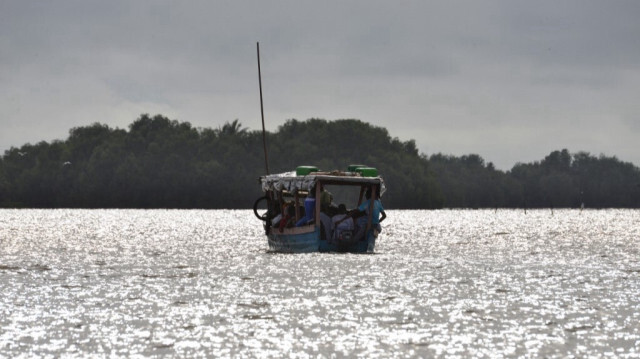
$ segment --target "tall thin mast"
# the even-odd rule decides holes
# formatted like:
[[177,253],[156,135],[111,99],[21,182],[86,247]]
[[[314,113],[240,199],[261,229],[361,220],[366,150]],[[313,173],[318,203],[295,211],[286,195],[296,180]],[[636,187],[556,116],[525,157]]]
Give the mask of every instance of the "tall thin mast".
[[266,142],[266,134],[264,116],[263,102],[262,89],[261,74],[260,61],[260,57],[259,42],[257,42],[257,51],[258,71],[259,79],[260,99],[260,103],[262,122],[262,133],[263,143],[265,162],[266,174],[269,174],[268,158]]

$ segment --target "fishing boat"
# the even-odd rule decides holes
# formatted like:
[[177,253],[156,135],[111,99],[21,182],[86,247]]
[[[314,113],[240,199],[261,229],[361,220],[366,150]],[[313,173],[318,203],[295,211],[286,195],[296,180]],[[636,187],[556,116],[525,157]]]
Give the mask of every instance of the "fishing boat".
[[[351,165],[344,171],[323,172],[312,166],[298,166],[295,171],[262,176],[260,182],[264,195],[255,202],[253,207],[256,217],[263,221],[270,251],[293,253],[318,252],[337,252],[370,253],[374,251],[378,230],[373,224],[374,203],[385,191],[385,184],[375,168],[358,165]],[[340,192],[345,202],[340,205],[331,202],[331,194],[327,195],[327,187],[336,192]],[[370,198],[365,216],[359,209],[365,201],[365,196]],[[354,214],[361,214],[359,218],[353,218]],[[347,207],[352,210],[345,213]]]
[[[263,145],[266,175],[259,178],[264,195],[256,200],[253,207],[256,217],[263,222],[270,251],[296,253],[337,251],[342,252],[373,253],[380,227],[374,216],[381,212],[385,216],[378,199],[385,191],[384,181],[378,174],[377,169],[362,165],[349,165],[346,171],[335,170],[328,172],[319,171],[315,166],[300,166],[294,171],[277,174],[270,174],[266,140],[260,59],[260,46],[256,43]],[[331,186],[344,194],[348,188],[359,194],[350,200],[355,206],[348,212],[346,202],[337,206],[331,202],[332,196],[324,187]],[[258,208],[264,200],[267,210],[260,214]],[[365,196],[368,201],[362,201]]]

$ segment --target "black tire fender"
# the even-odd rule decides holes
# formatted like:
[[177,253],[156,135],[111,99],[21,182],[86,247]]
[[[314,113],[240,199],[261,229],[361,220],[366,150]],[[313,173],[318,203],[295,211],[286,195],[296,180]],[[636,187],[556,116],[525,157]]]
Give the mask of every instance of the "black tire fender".
[[255,216],[259,219],[266,222],[267,220],[268,214],[268,210],[266,214],[260,215],[258,212],[258,206],[261,201],[266,200],[267,200],[268,203],[268,198],[266,195],[259,198],[254,202],[253,209]]

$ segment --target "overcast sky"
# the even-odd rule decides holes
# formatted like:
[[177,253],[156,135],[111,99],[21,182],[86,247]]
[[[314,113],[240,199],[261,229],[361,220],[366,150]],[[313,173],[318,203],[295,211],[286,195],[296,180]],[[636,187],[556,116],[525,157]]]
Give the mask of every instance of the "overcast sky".
[[475,152],[505,171],[518,162],[531,162],[563,148],[613,156],[640,166],[640,1],[367,1],[120,1],[38,1],[0,0],[0,151],[26,144],[67,138],[69,128],[99,122],[124,129],[143,113],[160,114],[201,127],[215,128],[235,118],[251,130],[260,130],[260,111],[255,42],[260,41],[266,128],[273,131],[287,119],[323,118],[328,120],[354,118],[387,128],[392,137],[415,140],[421,152],[461,155]]

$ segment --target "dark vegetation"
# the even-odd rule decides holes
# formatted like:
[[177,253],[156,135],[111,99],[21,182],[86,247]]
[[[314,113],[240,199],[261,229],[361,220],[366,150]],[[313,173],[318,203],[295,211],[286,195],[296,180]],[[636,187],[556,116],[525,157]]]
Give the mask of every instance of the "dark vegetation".
[[[71,129],[67,140],[24,145],[7,150],[0,159],[0,207],[80,208],[249,208],[260,194],[257,178],[265,172],[261,132],[244,129],[237,120],[216,129],[202,129],[161,116],[142,115],[125,130],[111,128],[100,123]],[[640,207],[640,170],[633,165],[603,155],[596,157],[584,152],[572,154],[565,150],[553,152],[541,161],[528,164],[517,164],[508,172],[497,170],[478,155],[454,156],[436,154],[429,156],[419,153],[413,140],[403,141],[391,137],[386,129],[355,120],[330,121],[312,119],[305,121],[289,120],[274,133],[267,133],[270,171],[274,173],[294,170],[298,165],[314,165],[324,170],[345,169],[350,164],[366,164],[377,167],[389,188],[383,200],[386,208],[411,208],[578,207],[583,203],[588,207]]]

